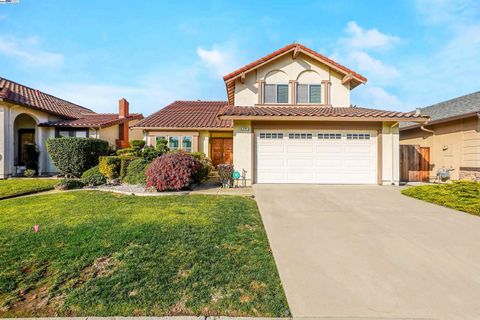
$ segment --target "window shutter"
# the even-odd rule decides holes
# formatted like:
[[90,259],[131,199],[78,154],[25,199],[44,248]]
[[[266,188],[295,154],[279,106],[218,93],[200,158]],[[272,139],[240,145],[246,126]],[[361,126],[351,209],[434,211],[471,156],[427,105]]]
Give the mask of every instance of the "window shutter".
[[321,86],[319,85],[310,85],[310,98],[309,96],[310,103],[321,103]]
[[264,87],[264,103],[275,103],[275,89],[276,89],[274,84],[265,84]]
[[288,103],[288,85],[277,85],[277,103]]
[[297,89],[297,103],[301,104],[305,104],[308,103],[308,85],[304,84],[298,84]]

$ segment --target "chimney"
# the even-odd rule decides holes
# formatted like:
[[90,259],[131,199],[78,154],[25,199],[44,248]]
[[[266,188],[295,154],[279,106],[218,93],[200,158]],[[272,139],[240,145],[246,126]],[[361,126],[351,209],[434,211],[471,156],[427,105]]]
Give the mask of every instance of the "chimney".
[[128,101],[124,98],[123,98],[119,100],[119,118],[124,118],[128,117],[129,113],[129,105]]

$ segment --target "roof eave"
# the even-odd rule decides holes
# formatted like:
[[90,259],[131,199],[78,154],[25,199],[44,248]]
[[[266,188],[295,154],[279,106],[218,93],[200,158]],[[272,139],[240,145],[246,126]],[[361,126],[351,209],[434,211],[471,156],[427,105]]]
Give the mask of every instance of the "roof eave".
[[424,123],[429,119],[423,118],[416,118],[400,117],[396,118],[376,117],[359,117],[339,116],[335,117],[303,116],[256,116],[220,115],[218,119],[227,120],[257,120],[288,121],[345,121],[368,122],[413,122]]
[[[452,121],[460,120],[463,119],[477,116],[480,120],[480,112],[476,111],[460,115],[454,116],[449,117],[432,121],[428,121],[424,123],[423,126],[427,126],[440,124]],[[404,131],[419,128],[423,124],[417,124],[409,126],[401,128],[400,127],[400,131]],[[409,121],[412,122],[414,121]]]
[[167,130],[180,131],[190,130],[207,131],[233,131],[233,127],[159,127],[155,126],[153,127],[131,126],[129,127],[133,129],[154,130],[163,131]]

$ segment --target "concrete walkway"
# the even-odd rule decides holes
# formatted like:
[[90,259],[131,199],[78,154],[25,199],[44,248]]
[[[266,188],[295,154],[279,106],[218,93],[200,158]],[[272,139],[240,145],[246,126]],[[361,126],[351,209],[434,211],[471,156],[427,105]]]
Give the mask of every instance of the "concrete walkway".
[[275,185],[255,185],[254,190],[294,319],[302,317],[345,319],[480,319],[480,217],[474,216],[402,196],[397,187],[363,186]]

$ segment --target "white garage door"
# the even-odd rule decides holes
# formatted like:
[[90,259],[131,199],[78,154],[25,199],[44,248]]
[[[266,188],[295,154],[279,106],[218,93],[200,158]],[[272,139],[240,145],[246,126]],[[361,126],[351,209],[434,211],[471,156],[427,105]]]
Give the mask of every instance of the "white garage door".
[[273,131],[256,131],[256,183],[313,183],[336,184],[375,184],[377,179],[377,154],[376,131]]

